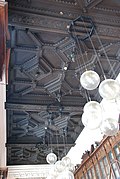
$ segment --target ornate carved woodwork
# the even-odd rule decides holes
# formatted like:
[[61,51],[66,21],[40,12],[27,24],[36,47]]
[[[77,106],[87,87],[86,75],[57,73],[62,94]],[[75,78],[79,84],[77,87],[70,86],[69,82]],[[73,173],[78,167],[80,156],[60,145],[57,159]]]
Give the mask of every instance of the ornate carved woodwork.
[[[106,6],[106,2],[98,0],[99,1],[59,0],[50,0],[46,1],[42,0],[39,1],[35,0],[26,1],[28,0],[8,0],[9,6],[9,21],[10,43],[9,45],[11,49],[9,71],[9,82],[7,88],[7,100],[5,105],[7,112],[7,145],[8,164],[37,164],[46,163],[45,159],[47,154],[51,149],[51,145],[53,150],[60,158],[66,154],[75,143],[76,140],[83,128],[81,117],[83,111],[83,107],[87,100],[86,97],[86,92],[80,84],[79,80],[80,76],[86,67],[97,71],[100,76],[101,80],[104,78],[100,68],[99,62],[103,67],[103,69],[106,76],[115,78],[105,56],[103,47],[104,46],[113,69],[117,76],[120,67],[119,56],[120,41],[119,43],[120,32],[119,23],[120,23],[118,7],[115,5],[114,10],[110,11],[114,2],[111,0],[108,6]],[[92,18],[98,34],[103,44],[102,46],[98,41],[98,37],[96,33],[93,34],[92,39],[96,50],[99,55],[100,63],[98,60],[88,39],[81,43],[81,53],[78,49],[74,40],[68,32],[70,23],[81,15]],[[89,92],[91,99],[99,101],[101,100],[97,89]],[[78,25],[79,30],[78,35],[84,35],[83,27]]]

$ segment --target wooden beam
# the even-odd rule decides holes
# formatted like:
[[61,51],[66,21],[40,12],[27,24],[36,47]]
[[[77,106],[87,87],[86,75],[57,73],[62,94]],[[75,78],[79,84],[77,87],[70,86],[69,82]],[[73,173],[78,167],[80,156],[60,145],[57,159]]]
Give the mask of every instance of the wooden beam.
[[[37,149],[37,144],[24,144],[26,143],[22,144],[17,143],[19,144],[8,144],[7,142],[6,147],[10,148],[13,147],[22,147],[20,148],[24,147],[22,148],[27,147],[36,147]],[[75,143],[65,143],[67,144],[62,143],[56,144],[58,143],[53,143],[49,145],[52,147],[74,147],[75,145]]]
[[[45,111],[47,110],[47,106],[43,105],[34,105],[20,104],[6,103],[6,106],[5,106],[7,110],[11,110],[22,111],[36,111],[36,112],[41,110],[44,111],[45,109]],[[65,106],[63,110],[63,112],[67,112],[71,113],[72,112],[76,112],[81,114],[83,110],[83,108],[81,107]],[[52,111],[58,111],[58,106],[51,106],[48,108]]]

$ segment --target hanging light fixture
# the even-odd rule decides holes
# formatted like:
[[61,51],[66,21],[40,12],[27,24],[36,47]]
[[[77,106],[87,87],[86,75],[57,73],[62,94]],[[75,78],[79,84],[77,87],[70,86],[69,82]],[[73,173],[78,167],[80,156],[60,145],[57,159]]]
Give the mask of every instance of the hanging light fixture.
[[73,163],[72,165],[70,158],[66,156],[64,157],[60,160],[59,160],[53,165],[52,166],[52,167],[49,172],[49,174],[47,178],[48,179],[74,179],[74,174],[73,174],[75,170],[75,167]]
[[[55,164],[51,166],[53,167],[50,169],[49,174],[47,178],[48,179],[74,179],[74,174],[73,174],[75,170],[75,167],[73,163],[72,165],[70,158],[66,156],[64,157],[60,160],[60,159],[54,163],[52,161],[52,164]],[[51,163],[51,158],[49,159],[49,163]],[[57,139],[56,137],[57,143],[58,145],[58,137]],[[59,157],[59,152],[58,154],[58,159]],[[65,141],[64,139],[64,143],[65,145]],[[55,136],[57,137],[57,135]],[[49,155],[50,157],[50,154]],[[53,154],[52,155],[53,157]]]
[[59,173],[64,171],[65,167],[64,162],[60,160],[58,160],[55,164],[55,170]]
[[[120,96],[119,98],[120,92],[120,84],[117,80],[111,79],[106,79],[106,76],[103,68],[99,58],[99,55],[96,50],[91,38],[93,32],[96,33],[96,37],[98,38],[98,41],[103,50],[103,52],[111,69],[112,73],[113,71],[114,78],[116,78],[116,75],[110,62],[106,52],[102,43],[98,35],[94,25],[91,19],[87,17],[81,16],[71,22],[69,29],[71,36],[75,41],[80,51],[83,62],[85,67],[85,72],[81,75],[80,73],[80,82],[83,88],[87,90],[93,90],[99,87],[99,92],[100,96],[104,99],[105,99],[109,104],[110,100],[115,100],[115,105],[119,106],[120,103]],[[105,110],[98,102],[92,101],[88,101],[84,107],[84,112],[82,116],[82,121],[84,126],[88,128],[93,130],[94,129],[101,127],[102,130],[104,134],[109,135],[113,135],[117,132],[118,128],[117,126],[118,124],[118,110],[120,109],[120,107],[117,107],[119,109],[117,110],[115,110],[116,118],[115,116],[105,115],[109,109]],[[98,74],[94,71],[93,70],[89,70],[86,68],[86,64],[80,46],[80,42],[85,40],[89,39],[93,49],[95,55],[97,59],[102,73],[104,78],[104,79],[100,84],[100,78]],[[81,32],[81,30],[78,30],[78,25],[77,27],[78,22],[83,23],[83,25],[85,29],[84,31],[86,34],[84,37],[80,36],[78,32]],[[90,23],[89,27],[91,27],[92,28],[88,28],[88,23],[89,25]],[[110,110],[113,111],[113,108]]]
[[75,172],[75,165],[72,163],[71,162],[67,168],[67,170],[68,170],[73,173]]
[[82,122],[84,126],[91,130],[93,130],[99,128],[102,122],[102,117],[101,113],[95,112],[85,112],[87,113],[83,113],[82,118]]
[[90,101],[86,103],[83,109],[85,113],[86,112],[96,112],[97,111],[101,113],[102,111],[102,109],[100,103],[99,103],[96,101]]
[[100,78],[98,74],[94,71],[90,70],[85,71],[83,74],[82,74],[80,78],[80,82],[83,88],[87,90],[93,90],[97,88],[100,82]]
[[[49,143],[51,147],[51,152],[46,156],[46,160],[48,164],[53,164],[57,161],[57,157],[52,151],[52,137],[50,133],[49,138]],[[49,120],[50,124],[51,126],[51,116]]]
[[82,116],[82,122],[84,126],[92,130],[95,129],[99,128],[102,122],[102,110],[101,106],[98,102],[94,101],[90,101],[86,103],[83,110],[84,110],[84,112]]
[[69,166],[70,162],[71,164],[71,159],[68,157],[66,156],[62,158],[62,161],[65,167]]
[[[89,38],[94,32],[95,27],[91,19],[91,18],[83,16],[81,16],[79,17],[72,21],[72,22],[69,27],[69,32],[71,36],[75,41],[78,47],[81,54],[82,60],[86,70],[81,76],[80,78],[80,82],[83,88],[89,90],[93,90],[97,88],[100,82],[100,78],[98,74],[94,71],[93,70],[89,70],[87,69],[85,63],[86,65],[85,60],[82,54],[82,51],[80,46],[80,42],[85,40]],[[86,31],[84,35],[82,36],[77,35],[76,31],[77,32],[78,32],[78,28],[76,29],[75,27],[78,22],[82,22],[84,27],[85,23],[89,24],[89,28],[86,28],[86,26],[85,27],[85,31]],[[87,52],[85,52],[86,56],[87,58]]]
[[46,158],[47,163],[52,164],[54,164],[57,160],[57,156],[52,152],[48,154]]
[[112,79],[104,79],[106,80],[102,81],[99,87],[99,92],[102,98],[109,99],[107,100],[115,99],[118,95],[120,92],[120,88],[119,84],[116,80]]
[[103,120],[101,125],[100,128],[103,134],[108,136],[112,136],[116,134],[118,132],[119,128],[119,123],[118,125],[119,117],[119,113],[115,99],[111,100],[109,100],[103,99],[101,103],[101,106],[103,110]]
[[54,167],[51,169],[50,169],[47,179],[56,179],[58,177],[58,173],[59,172],[55,171]]
[[66,170],[60,174],[57,178],[58,179],[74,179],[74,174],[70,171]]
[[101,124],[100,128],[103,134],[109,136],[113,136],[117,134],[119,130],[119,128],[118,119],[114,118],[110,117],[112,116],[108,116],[103,118],[105,119],[102,121],[102,126]]
[[113,116],[113,118],[117,118],[117,120],[119,115],[119,111],[116,101],[116,99],[110,100],[103,99],[100,104],[103,112],[103,114],[107,114]]

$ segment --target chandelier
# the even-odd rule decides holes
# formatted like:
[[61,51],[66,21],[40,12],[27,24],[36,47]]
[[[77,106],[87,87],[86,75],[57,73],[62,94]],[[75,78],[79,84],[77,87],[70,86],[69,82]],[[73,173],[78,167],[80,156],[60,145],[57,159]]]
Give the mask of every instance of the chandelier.
[[[106,52],[100,39],[97,32],[93,22],[91,18],[82,16],[81,16],[71,22],[69,26],[67,26],[69,34],[73,38],[78,49],[81,54],[85,70],[84,71],[80,76],[80,83],[86,92],[87,96],[87,100],[88,100],[83,109],[82,120],[83,125],[90,130],[94,130],[97,129],[101,130],[102,133],[107,136],[111,136],[116,135],[119,130],[119,124],[118,124],[120,109],[120,81],[117,80],[116,77],[115,73]],[[46,158],[47,162],[51,165],[51,169],[47,178],[48,179],[74,179],[74,175],[75,167],[73,163],[72,165],[70,158],[66,156],[61,159],[57,160],[57,156],[52,152],[48,154]],[[104,78],[103,81],[100,77],[97,73],[97,72],[91,69],[87,69],[87,67],[84,58],[82,54],[81,46],[81,42],[84,42],[87,38],[91,44],[93,49],[94,55],[95,55],[97,59],[102,73]],[[94,32],[96,36],[101,47],[103,48],[104,54],[109,65],[113,73],[114,79],[111,78],[107,79],[105,74],[101,63],[99,59],[99,55],[95,47],[91,37]],[[98,91],[102,99],[101,103],[96,101],[91,101],[89,94],[89,91],[96,90],[94,89],[98,89]],[[84,32],[82,37],[81,34],[79,30],[78,29],[78,24],[80,24],[82,28],[82,33],[84,30]]]
[[74,174],[73,174],[75,170],[75,167],[73,163],[72,165],[70,158],[66,156],[62,158],[63,159],[56,161],[55,159],[54,163],[52,162],[51,161],[51,155],[53,155],[53,159],[55,154],[51,153],[47,155],[47,161],[50,165],[51,163],[51,168],[49,172],[49,174],[47,178],[48,179],[74,179]]
[[[73,163],[72,163],[70,158],[66,156],[66,152],[65,155],[61,160],[59,154],[59,153],[58,151],[58,156],[57,158],[56,154],[53,153],[51,149],[51,153],[48,154],[46,158],[47,163],[51,165],[51,168],[48,175],[47,179],[74,179],[74,175],[75,167]],[[57,146],[58,148],[58,139],[56,134]],[[65,139],[64,140],[64,146],[65,144]],[[59,147],[58,150],[59,152]],[[65,136],[63,137],[65,138]],[[58,157],[58,161],[57,159]]]
[[[120,81],[116,80],[116,75],[108,57],[104,47],[98,35],[97,31],[93,22],[91,18],[83,16],[81,16],[72,21],[68,28],[68,30],[71,36],[74,40],[79,51],[80,51],[82,59],[84,64],[85,70],[81,75],[80,73],[80,82],[82,87],[87,91],[88,99],[90,99],[85,105],[83,110],[82,121],[83,125],[87,128],[91,130],[98,129],[100,129],[103,134],[108,136],[112,136],[118,133],[119,127],[118,120],[119,122],[120,105],[119,107],[120,101]],[[87,38],[89,41],[93,49],[94,54],[96,57],[100,67],[100,69],[103,75],[104,79],[102,81],[96,71],[87,68],[84,57],[83,58],[81,46]],[[114,77],[114,79],[111,78],[107,79],[101,63],[99,57],[99,55],[95,47],[91,37],[93,33],[96,35],[99,44],[102,48],[107,62],[110,67]],[[89,94],[89,90],[90,91],[96,89],[98,89],[98,91],[101,97],[103,102],[100,103],[96,101],[91,101]],[[80,24],[80,29],[78,28],[78,24]],[[109,106],[111,106],[111,110],[109,110]],[[81,31],[84,32],[82,36]]]
[[[73,163],[72,164],[70,158],[66,156],[67,151],[66,150],[66,146],[67,140],[66,142],[67,138],[66,137],[67,133],[67,129],[66,127],[62,129],[61,133],[63,138],[63,142],[64,148],[65,151],[63,152],[65,156],[61,159],[60,160],[59,144],[58,146],[59,142],[58,132],[57,130],[55,134],[54,135],[56,136],[56,140],[57,144],[56,145],[57,149],[58,153],[57,151],[57,157],[56,155],[53,151],[52,147],[51,143],[52,145],[52,137],[50,133],[49,140],[49,144],[51,148],[51,152],[46,156],[46,159],[47,163],[51,165],[51,168],[48,175],[47,179],[74,179],[74,174],[73,174],[75,170],[75,167]],[[59,105],[59,112],[63,112],[60,109],[61,109],[61,105],[60,107]],[[48,110],[49,112],[49,109]]]

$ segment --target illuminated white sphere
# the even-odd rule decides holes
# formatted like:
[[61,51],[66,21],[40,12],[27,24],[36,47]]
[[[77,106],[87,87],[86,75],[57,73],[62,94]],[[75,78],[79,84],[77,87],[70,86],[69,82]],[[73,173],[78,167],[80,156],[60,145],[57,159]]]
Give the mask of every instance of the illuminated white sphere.
[[66,170],[60,174],[57,178],[58,179],[74,179],[74,174],[70,171]]
[[70,163],[70,165],[66,168],[73,173],[75,172],[75,168],[74,164]]
[[90,70],[89,70],[87,71],[86,71],[82,74],[80,78],[80,82],[83,88],[87,89],[88,90],[93,90],[97,88],[100,82],[100,78],[98,74],[94,71]]
[[97,112],[93,111],[95,112],[84,112],[82,116],[82,122],[84,126],[91,130],[93,130],[99,128],[102,122],[102,114],[100,112],[96,111]]
[[47,163],[52,164],[54,164],[57,160],[57,156],[53,153],[52,152],[48,154],[46,158]]
[[58,176],[58,173],[54,165],[53,165],[49,172],[49,176],[55,178]]
[[62,158],[62,162],[63,162],[65,167],[69,166],[71,163],[71,159],[68,157],[66,156]]
[[102,98],[109,99],[107,100],[111,99],[109,100],[114,99],[118,96],[118,95],[120,91],[120,87],[118,82],[116,80],[110,79],[104,79],[106,80],[102,81],[99,87],[99,92]]
[[101,106],[98,102],[94,101],[90,101],[86,103],[84,107],[84,112],[94,112],[99,111],[97,112],[102,112]]
[[109,100],[105,99],[103,99],[100,104],[104,113],[105,113],[106,116],[107,114],[107,113],[115,118],[117,118],[118,120],[119,112],[120,112],[118,108],[118,105],[116,99]]
[[62,172],[65,168],[64,162],[63,162],[59,160],[55,163],[55,170],[58,172]]
[[119,126],[118,121],[116,118],[111,118],[113,117],[109,116],[105,118],[104,119],[100,128],[103,134],[105,134],[107,136],[112,136],[116,135],[119,130]]

